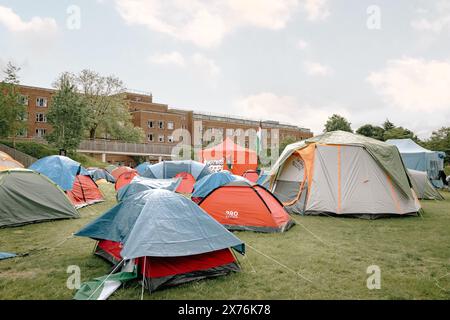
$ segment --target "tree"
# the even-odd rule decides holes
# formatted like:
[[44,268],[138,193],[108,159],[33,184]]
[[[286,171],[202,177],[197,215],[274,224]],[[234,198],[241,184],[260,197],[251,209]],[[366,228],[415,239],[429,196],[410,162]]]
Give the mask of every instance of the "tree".
[[[297,141],[294,137],[290,136],[287,136],[280,142],[279,147],[279,154],[281,154],[283,152],[287,145],[294,143]],[[270,151],[270,149],[267,150]],[[268,156],[270,156],[269,153]]]
[[103,76],[91,70],[83,70],[75,77],[75,81],[87,107],[87,130],[91,139],[101,136],[133,142],[139,142],[143,140],[144,133],[142,129],[134,126],[131,120],[132,118],[128,108],[128,104],[126,100],[125,89],[121,80],[114,76]]
[[443,127],[436,131],[433,131],[431,137],[427,140],[421,143],[422,146],[428,149],[435,151],[442,151],[446,153],[446,163],[450,162],[450,127]]
[[64,73],[59,78],[56,85],[58,90],[54,96],[53,96],[51,105],[47,114],[47,121],[51,124],[53,129],[51,133],[46,136],[47,141],[60,149],[63,149],[69,151],[75,151],[83,138],[84,133],[86,126],[86,105],[84,101],[77,92],[72,78],[70,74]]
[[384,140],[383,133],[384,135],[384,130],[383,128],[378,126],[374,126],[370,124],[366,124],[357,129],[356,133],[369,137],[380,140]]
[[16,85],[19,83],[19,78],[17,74],[21,68],[14,66],[10,61],[4,71],[5,76],[4,79],[0,84],[0,137],[12,137],[13,145],[15,149],[15,137],[25,128],[26,124],[24,120],[26,116],[26,106],[20,102],[20,95]]
[[343,117],[337,114],[334,114],[330,117],[329,117],[325,125],[324,132],[329,132],[339,130],[350,132],[354,132],[351,128],[351,123],[349,122]]
[[395,126],[391,121],[390,123],[389,119],[386,119],[382,126],[385,131],[387,131],[395,128]]
[[383,136],[384,140],[393,139],[404,139],[408,138],[413,140],[418,141],[418,139],[416,135],[410,130],[402,127],[395,127],[388,130],[385,130]]

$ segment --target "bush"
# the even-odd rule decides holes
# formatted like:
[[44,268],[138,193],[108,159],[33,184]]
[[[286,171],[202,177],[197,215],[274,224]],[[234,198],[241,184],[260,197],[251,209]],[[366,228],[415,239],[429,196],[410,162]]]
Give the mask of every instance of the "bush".
[[[59,155],[59,150],[49,145],[36,142],[32,141],[16,141],[16,149],[37,159],[52,155]],[[91,157],[82,154],[76,153],[69,153],[68,156],[74,160],[81,163],[85,167],[104,167],[108,164],[98,161]],[[13,146],[12,141],[4,140],[0,142],[1,143],[12,148]]]

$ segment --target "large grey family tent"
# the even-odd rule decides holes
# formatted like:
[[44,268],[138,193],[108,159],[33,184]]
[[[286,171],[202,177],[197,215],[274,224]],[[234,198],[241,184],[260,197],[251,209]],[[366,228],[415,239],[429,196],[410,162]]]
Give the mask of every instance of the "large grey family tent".
[[210,170],[208,165],[192,160],[183,160],[181,161],[165,161],[149,166],[142,175],[144,177],[156,179],[182,178],[182,182],[177,189],[177,192],[184,193],[192,193],[195,182],[212,173]]
[[245,179],[241,181],[234,181],[226,184],[215,189],[200,201],[199,206],[229,230],[244,230],[260,232],[284,232],[294,225],[294,221],[290,217],[281,204],[270,192],[261,186],[252,183]]
[[[115,264],[122,262],[132,262],[137,268],[137,280],[144,279],[144,285],[150,292],[163,287],[171,286],[206,278],[220,276],[240,269],[230,249],[234,249],[244,255],[245,249],[244,243],[213,219],[197,205],[182,195],[166,190],[148,190],[137,194],[124,200],[79,231],[76,235],[91,238],[99,241],[95,250],[96,254]],[[89,291],[92,285],[80,288],[85,298],[92,295],[84,292]]]
[[67,157],[54,155],[42,158],[32,164],[29,168],[38,172],[46,176],[59,186],[67,195],[75,207],[79,208],[99,202],[104,201],[103,196],[98,188],[97,184],[92,179],[87,170],[81,166],[81,164]]
[[408,169],[408,173],[414,190],[416,194],[419,199],[428,200],[445,200],[442,196],[434,187],[429,180],[426,172]]
[[433,185],[439,188],[443,187],[443,183],[439,177],[439,173],[444,167],[444,163],[445,153],[437,151],[432,151],[422,147],[410,139],[390,139],[385,142],[387,143],[396,146],[398,149],[405,165],[409,169],[426,172]]
[[122,201],[127,198],[136,194],[137,193],[142,192],[147,190],[158,189],[163,189],[175,192],[177,188],[181,182],[181,178],[171,179],[154,179],[137,176],[132,179],[132,180],[129,184],[119,189],[116,196],[118,201]]
[[273,167],[268,177],[270,184],[270,189],[274,194],[284,205],[287,211],[292,213],[312,215],[317,214],[355,215],[368,218],[374,218],[386,215],[395,215],[416,214],[420,209],[420,205],[414,193],[399,153],[396,147],[374,139],[342,131],[334,131],[289,145],[285,149]]
[[59,187],[46,177],[34,171],[25,169],[12,169],[0,171],[0,227],[21,225],[43,221],[50,220],[73,218],[78,218],[79,216],[67,197]]

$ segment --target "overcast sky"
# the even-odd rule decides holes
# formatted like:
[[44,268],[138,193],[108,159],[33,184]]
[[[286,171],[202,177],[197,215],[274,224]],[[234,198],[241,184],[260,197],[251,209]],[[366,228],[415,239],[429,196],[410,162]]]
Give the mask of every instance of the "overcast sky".
[[276,0],[177,0],[87,0],[83,1],[41,0],[0,0],[0,66],[11,60],[22,67],[21,80],[23,84],[50,87],[57,75],[64,71],[77,72],[87,67],[103,74],[114,74],[123,80],[127,88],[154,93],[154,101],[168,104],[172,107],[248,116],[257,119],[274,119],[310,128],[316,133],[320,133],[327,118],[335,112],[348,118],[354,130],[365,123],[380,124],[387,118],[396,124],[412,129],[422,138],[427,138],[435,128],[450,126],[450,0]]

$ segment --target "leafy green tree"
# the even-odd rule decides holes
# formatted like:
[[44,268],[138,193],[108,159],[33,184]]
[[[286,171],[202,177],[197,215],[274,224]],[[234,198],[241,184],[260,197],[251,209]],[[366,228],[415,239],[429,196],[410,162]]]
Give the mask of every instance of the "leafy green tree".
[[[279,154],[281,154],[283,152],[287,145],[294,143],[297,141],[294,137],[290,136],[287,136],[280,142],[279,147]],[[271,151],[270,149],[267,151]],[[268,156],[270,156],[269,153]]]
[[25,119],[27,110],[25,105],[20,102],[20,94],[17,88],[17,84],[19,84],[18,72],[19,72],[21,68],[14,66],[10,61],[4,71],[5,76],[2,82],[0,82],[0,137],[12,137],[13,145],[15,148],[15,137],[25,128],[26,124]]
[[144,134],[142,129],[133,125],[132,120],[132,116],[129,111],[129,107],[126,98],[125,89],[121,80],[114,76],[103,76],[91,70],[83,70],[77,75],[71,75],[74,79],[87,107],[87,130],[91,139],[99,137],[104,137],[132,142],[140,142],[144,139]]
[[356,133],[369,137],[380,140],[384,140],[384,130],[383,128],[378,126],[374,126],[370,124],[366,124],[357,129]]
[[416,135],[410,130],[402,127],[395,127],[385,131],[383,135],[384,140],[393,139],[404,139],[408,138],[413,140],[418,141],[418,139]]
[[341,116],[337,114],[334,114],[330,117],[329,117],[325,125],[324,132],[329,132],[339,130],[350,132],[354,132],[351,128],[351,124],[348,120]]
[[86,118],[87,110],[85,102],[76,91],[76,88],[72,81],[71,75],[66,73],[61,75],[56,85],[58,90],[57,93],[53,96],[51,105],[47,114],[47,121],[51,124],[53,129],[51,133],[46,136],[47,141],[58,148],[67,150],[68,152],[75,151],[83,138],[84,133],[86,126]]
[[446,153],[446,163],[450,163],[450,127],[443,127],[436,131],[433,131],[431,137],[427,140],[421,143],[421,145],[428,149],[435,151],[442,151]]
[[382,126],[385,131],[387,131],[395,128],[395,126],[391,121],[390,123],[389,119],[386,119]]

